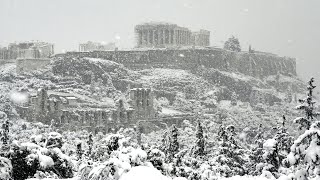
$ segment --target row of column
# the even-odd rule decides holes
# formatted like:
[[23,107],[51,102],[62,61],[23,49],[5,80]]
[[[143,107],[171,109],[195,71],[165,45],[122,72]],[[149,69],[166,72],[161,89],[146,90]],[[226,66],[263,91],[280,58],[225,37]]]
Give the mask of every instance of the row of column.
[[138,33],[138,46],[161,45],[187,45],[191,44],[191,32],[182,30],[174,30],[162,29],[160,30],[140,30]]

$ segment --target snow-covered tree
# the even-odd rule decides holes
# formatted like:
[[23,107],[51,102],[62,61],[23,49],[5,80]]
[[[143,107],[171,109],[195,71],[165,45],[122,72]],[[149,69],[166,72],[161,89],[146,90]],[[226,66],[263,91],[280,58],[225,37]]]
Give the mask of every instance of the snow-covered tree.
[[299,101],[301,104],[296,107],[296,109],[303,110],[304,110],[305,116],[303,117],[299,117],[294,120],[296,123],[300,124],[299,130],[300,129],[304,128],[309,129],[311,124],[316,116],[320,115],[320,113],[314,111],[315,106],[314,108],[315,101],[313,101],[313,90],[316,86],[313,85],[314,81],[314,78],[311,78],[308,83],[307,89],[308,91],[307,97],[304,99],[299,99]]
[[298,109],[303,109],[305,112],[305,117],[298,118],[296,119],[301,125],[307,129],[305,132],[296,139],[290,149],[290,153],[288,154],[287,158],[283,160],[283,164],[290,166],[294,166],[296,170],[302,171],[306,173],[306,176],[316,175],[320,175],[319,167],[320,161],[320,121],[315,121],[315,116],[320,114],[314,112],[314,106],[315,102],[313,101],[312,94],[315,87],[313,84],[314,80],[312,77],[308,85],[308,94],[307,98],[303,100],[299,100],[302,105],[298,106]]
[[93,136],[90,132],[87,143],[89,148],[88,153],[89,157],[90,156],[92,152],[93,142]]
[[78,159],[81,160],[83,153],[82,146],[82,142],[79,140],[76,144],[77,151],[76,149],[76,151]]
[[264,162],[261,163],[257,165],[257,170],[261,172],[264,171],[268,171],[271,173],[277,173],[279,168],[281,164],[279,157],[279,153],[278,142],[276,138],[272,138],[265,141],[263,145],[263,152],[264,152],[263,156]]
[[179,152],[179,148],[178,135],[178,130],[175,124],[171,127],[170,139],[169,150],[169,155],[168,157],[169,159],[174,157],[175,154]]
[[285,127],[285,124],[286,120],[285,116],[282,116],[282,121],[281,125],[276,128],[276,133],[272,139],[269,139],[264,142],[263,147],[263,151],[264,153],[262,157],[263,157],[263,161],[256,166],[256,173],[262,173],[262,171],[266,172],[267,171],[271,173],[276,177],[280,176],[279,175],[279,169],[281,165],[281,163],[286,157],[290,151],[290,147],[293,143],[293,137],[289,135]]
[[150,148],[147,152],[148,156],[147,158],[152,164],[155,168],[163,172],[165,171],[164,167],[165,159],[165,154],[161,151],[158,149],[154,148]]
[[6,119],[4,123],[2,125],[2,131],[1,135],[2,133],[1,139],[4,145],[7,145],[9,140],[9,126],[10,124],[8,119]]
[[202,124],[201,123],[199,119],[198,122],[196,136],[196,144],[193,149],[193,154],[195,157],[200,156],[206,155],[205,154],[205,142],[204,137]]
[[218,151],[218,155],[213,159],[218,163],[219,163],[220,168],[220,172],[223,176],[228,177],[235,175],[243,175],[247,173],[247,167],[244,165],[247,164],[247,156],[245,150],[241,147],[240,147],[235,139],[235,129],[233,125],[230,125],[226,127],[221,126],[219,131],[218,134],[219,144]]
[[178,133],[178,130],[175,124],[174,123],[170,129],[169,128],[169,133],[165,132],[165,133],[163,136],[162,143],[164,147],[162,148],[166,155],[166,161],[171,162],[173,162],[174,155],[178,153],[179,151]]
[[241,50],[240,42],[239,42],[238,38],[237,38],[233,36],[232,36],[225,42],[224,46],[224,50],[225,49],[233,51],[240,52]]
[[290,151],[290,147],[292,146],[294,140],[293,136],[289,135],[285,126],[286,120],[286,118],[283,114],[282,121],[282,125],[279,127],[278,128],[277,135],[276,133],[275,138],[278,142],[279,156],[280,161],[281,161],[287,156]]
[[263,153],[263,149],[264,135],[264,131],[262,128],[262,124],[260,124],[257,130],[257,133],[254,139],[255,139],[254,144],[251,150],[251,152],[249,156],[250,160],[250,174],[252,174],[256,175],[260,174],[260,173],[259,169],[258,172],[256,167],[259,163],[263,162],[263,156],[262,158]]

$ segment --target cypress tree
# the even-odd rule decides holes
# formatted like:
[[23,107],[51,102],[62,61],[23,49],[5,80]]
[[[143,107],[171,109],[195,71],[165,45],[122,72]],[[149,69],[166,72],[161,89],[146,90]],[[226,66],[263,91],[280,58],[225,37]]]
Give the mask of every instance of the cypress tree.
[[176,126],[177,125],[173,125],[171,128],[169,140],[168,157],[167,157],[169,161],[172,161],[174,157],[174,155],[178,153],[179,151],[178,133],[178,130]]
[[205,142],[203,132],[203,128],[200,122],[201,121],[198,121],[197,130],[196,136],[197,140],[196,141],[196,145],[194,153],[195,156],[201,156],[205,155]]

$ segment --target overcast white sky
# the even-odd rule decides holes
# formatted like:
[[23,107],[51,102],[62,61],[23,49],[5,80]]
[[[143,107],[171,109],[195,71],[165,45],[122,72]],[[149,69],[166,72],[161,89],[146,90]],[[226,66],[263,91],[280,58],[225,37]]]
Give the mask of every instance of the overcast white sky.
[[222,46],[223,42],[231,35],[238,37],[242,46],[243,50],[247,50],[250,43],[255,50],[271,52],[284,56],[288,56],[297,58],[298,73],[304,78],[314,76],[320,83],[320,62],[319,58],[320,48],[320,0],[194,0],[0,0],[0,45],[4,46],[13,41],[40,40],[54,43],[57,54],[63,50],[78,50],[78,43],[87,41],[114,42],[121,48],[129,48],[134,46],[134,25],[144,22],[153,21],[165,21],[188,27],[193,30],[203,28],[211,31],[211,45]]

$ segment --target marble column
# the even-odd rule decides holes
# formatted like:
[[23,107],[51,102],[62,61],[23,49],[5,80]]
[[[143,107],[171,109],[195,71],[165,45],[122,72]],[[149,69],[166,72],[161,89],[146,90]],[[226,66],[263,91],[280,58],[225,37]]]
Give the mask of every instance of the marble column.
[[163,39],[163,44],[166,44],[165,39],[166,41],[165,34],[165,29],[162,31],[163,35],[162,33]]
[[187,46],[188,42],[188,32],[186,30],[185,35],[185,43]]
[[157,31],[158,37],[157,41],[158,39],[158,45],[162,44],[161,43],[161,37],[160,32],[162,32],[158,29]]
[[173,44],[176,45],[177,44],[176,41],[176,30],[173,30]]
[[140,29],[138,32],[138,44],[139,46],[142,45],[142,32]]
[[187,34],[187,31],[185,31],[185,45],[187,45],[188,38],[187,40],[188,37]]
[[182,34],[182,44],[185,45],[185,31],[183,29]]
[[149,45],[150,43],[150,31],[148,29],[146,35],[147,33],[147,40],[146,44]]
[[186,45],[190,44],[189,43],[189,33],[190,32],[186,31]]
[[181,46],[182,42],[182,32],[183,31],[179,30],[179,43]]
[[142,30],[142,45],[145,45],[146,43],[146,34],[145,30]]
[[156,45],[155,38],[155,30],[152,30],[152,41],[153,45]]
[[180,43],[180,41],[179,30],[176,30],[176,44],[179,45]]

